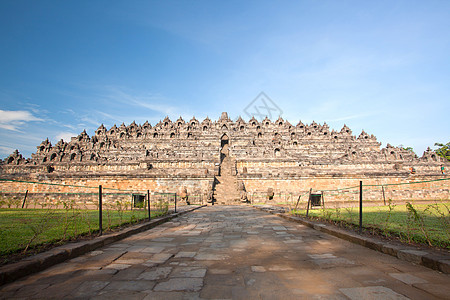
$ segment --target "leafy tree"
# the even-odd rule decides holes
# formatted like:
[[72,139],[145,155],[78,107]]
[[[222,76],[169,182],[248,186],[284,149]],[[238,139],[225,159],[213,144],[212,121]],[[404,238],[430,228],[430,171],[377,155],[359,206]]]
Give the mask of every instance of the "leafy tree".
[[436,154],[450,161],[450,142],[446,143],[448,144],[436,143],[435,142],[435,146],[436,146],[440,147],[435,150]]
[[405,147],[404,145],[400,144],[398,147],[404,150],[405,150],[409,151],[414,152],[413,148],[411,147]]

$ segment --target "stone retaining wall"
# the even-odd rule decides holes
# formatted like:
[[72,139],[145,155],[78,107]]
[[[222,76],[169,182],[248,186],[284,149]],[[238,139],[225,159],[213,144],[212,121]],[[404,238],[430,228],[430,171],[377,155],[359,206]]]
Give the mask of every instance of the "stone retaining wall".
[[[26,182],[8,181],[0,181],[1,190],[0,197],[0,201],[3,200],[1,207],[14,207],[21,206],[27,190],[28,190],[27,202],[30,208],[40,208],[44,204],[48,205],[50,204],[55,205],[59,202],[74,200],[76,205],[92,208],[96,207],[98,200],[98,186],[102,184],[103,192],[103,199],[104,203],[115,203],[116,201],[131,202],[131,194],[141,194],[145,195],[148,189],[151,194],[158,193],[176,193],[179,195],[182,189],[186,188],[193,201],[201,201],[198,199],[206,199],[206,192],[212,184],[213,178],[209,177],[197,178],[134,178],[120,177],[98,178],[62,178],[38,181],[43,184],[29,183],[31,178],[16,178],[13,180],[20,180]],[[158,196],[152,195],[152,199],[158,198]]]
[[[244,184],[249,198],[256,203],[260,203],[270,201],[274,203],[281,202],[297,202],[298,196],[303,195],[300,202],[307,201],[308,197],[305,193],[307,194],[311,188],[313,193],[324,193],[324,198],[327,204],[331,206],[341,205],[346,206],[351,206],[359,201],[359,182],[363,181],[363,197],[364,201],[370,201],[374,203],[378,203],[386,201],[390,199],[395,201],[422,200],[439,200],[450,201],[450,180],[438,181],[434,181],[447,178],[443,176],[436,176],[386,177],[338,177],[322,176],[324,177],[288,179],[268,179],[244,177],[240,178]],[[272,200],[267,200],[267,189],[273,189],[274,195]],[[421,181],[430,181],[432,182],[414,183]],[[353,189],[347,189],[345,188],[353,187]],[[344,189],[337,191],[335,189]]]

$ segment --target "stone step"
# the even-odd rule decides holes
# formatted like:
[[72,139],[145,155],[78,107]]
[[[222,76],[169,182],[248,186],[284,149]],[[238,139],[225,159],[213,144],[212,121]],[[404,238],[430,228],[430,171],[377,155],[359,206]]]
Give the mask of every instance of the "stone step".
[[240,195],[239,194],[231,193],[218,193],[213,195],[215,196],[213,197],[218,198],[236,198],[240,199]]
[[223,184],[219,185],[216,185],[216,189],[215,190],[231,191],[235,190],[238,191],[237,186],[238,185],[230,185]]
[[228,199],[222,198],[217,198],[215,199],[217,203],[223,204],[232,203],[240,203],[241,201],[237,198],[232,198]]
[[217,189],[223,190],[227,190],[231,191],[234,190],[238,191],[238,187],[237,185],[229,184],[218,184],[217,186],[216,184],[216,189],[214,190],[219,190]]
[[230,200],[236,199],[240,199],[240,197],[239,196],[225,195],[217,195],[213,198],[215,199]]
[[237,180],[233,178],[216,178],[218,179],[218,183],[221,184],[237,184]]
[[231,186],[236,188],[238,187],[237,182],[229,181],[219,181],[219,183],[215,186]]
[[220,167],[220,176],[217,176],[216,178],[218,182],[217,183],[214,190],[213,195],[218,204],[240,203],[240,193],[238,190],[238,183],[236,175],[233,175],[236,167],[235,160],[227,156],[222,160]]
[[235,198],[240,199],[240,196],[239,195],[223,194],[219,194],[214,196],[217,198]]
[[215,197],[213,198],[218,199],[240,199],[240,195],[224,194],[218,194],[213,196]]
[[217,191],[230,192],[236,191],[238,194],[238,191],[237,186],[225,185],[217,185],[215,190]]
[[216,190],[221,189],[234,190],[238,191],[238,187],[237,184],[220,184],[216,185]]

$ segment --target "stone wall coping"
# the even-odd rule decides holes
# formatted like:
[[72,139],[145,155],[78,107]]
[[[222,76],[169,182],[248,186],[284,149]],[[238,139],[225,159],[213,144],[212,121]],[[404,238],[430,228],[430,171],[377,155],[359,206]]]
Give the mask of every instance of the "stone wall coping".
[[326,174],[322,173],[318,173],[298,174],[294,175],[290,174],[280,174],[281,176],[275,176],[279,174],[268,174],[270,176],[264,176],[263,173],[238,173],[238,179],[258,180],[262,179],[285,180],[312,179],[342,178],[349,179],[360,179],[387,178],[395,178],[412,180],[413,179],[418,180],[422,178],[424,180],[432,178],[435,179],[444,179],[449,177],[447,175],[435,174],[412,175],[406,172],[400,173],[374,173],[366,172],[358,174],[354,174],[334,173],[327,172]]
[[[104,174],[100,173],[82,174],[69,174],[61,173],[59,174],[55,173],[45,174],[45,178],[50,179],[62,179],[60,180],[71,179],[94,178],[98,181],[100,181],[105,178],[124,179],[137,179],[135,178],[144,179],[181,179],[185,178],[190,179],[211,179],[215,176],[212,174],[202,174],[190,175],[186,174],[180,175],[172,175],[150,174],[132,174],[128,173],[116,174],[118,173],[110,174],[112,173]],[[35,181],[41,179],[41,176],[35,177],[25,177],[21,175],[14,176],[14,174],[1,174],[0,176],[5,179],[15,179]]]
[[435,161],[420,161],[392,160],[354,160],[350,161],[340,160],[317,160],[306,157],[287,157],[280,161],[280,159],[275,157],[247,157],[245,158],[236,158],[236,163],[257,163],[264,162],[271,163],[275,162],[280,163],[304,163],[303,167],[313,166],[328,165],[348,165],[352,166],[365,165],[383,165],[387,164],[392,165],[396,163],[398,164],[420,166],[434,166],[432,167],[443,165],[441,164],[447,165],[447,162]]

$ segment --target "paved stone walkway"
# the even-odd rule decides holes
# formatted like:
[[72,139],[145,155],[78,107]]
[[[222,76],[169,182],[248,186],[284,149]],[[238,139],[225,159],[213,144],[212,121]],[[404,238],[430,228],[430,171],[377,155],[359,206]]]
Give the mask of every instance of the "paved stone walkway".
[[246,206],[214,206],[199,209],[150,230],[58,265],[39,273],[0,288],[0,299],[26,298],[133,299],[409,299],[450,299],[450,276],[379,253]]

